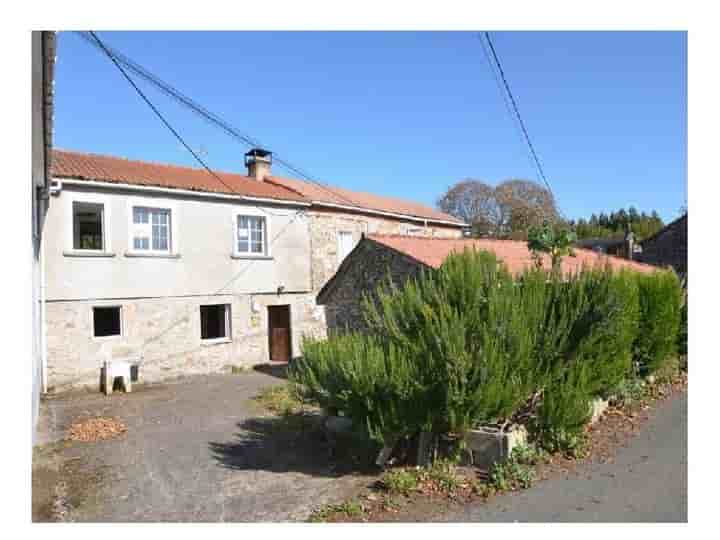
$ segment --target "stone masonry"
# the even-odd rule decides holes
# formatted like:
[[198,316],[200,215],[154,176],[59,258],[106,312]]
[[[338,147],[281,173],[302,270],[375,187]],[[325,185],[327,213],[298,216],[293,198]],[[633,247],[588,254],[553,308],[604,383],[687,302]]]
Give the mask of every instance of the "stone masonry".
[[[268,305],[290,305],[293,356],[300,354],[302,336],[324,337],[326,329],[323,310],[316,307],[314,294],[259,294],[254,295],[163,298],[108,301],[56,301],[47,303],[47,331],[49,391],[60,391],[82,386],[97,390],[99,385],[103,361],[110,358],[141,357],[139,373],[141,382],[154,382],[183,375],[198,374],[226,371],[234,367],[247,367],[268,361]],[[231,307],[231,339],[220,342],[205,342],[200,339],[199,305],[229,303]],[[93,338],[92,306],[116,306],[121,305],[122,336]]]
[[424,266],[415,260],[371,240],[367,239],[359,244],[352,256],[352,260],[343,265],[334,281],[318,297],[318,302],[325,306],[328,332],[361,331],[366,328],[362,312],[362,297],[367,294],[371,298],[376,298],[378,285],[386,283],[389,277],[395,285],[401,286],[407,279],[419,276]]
[[318,210],[313,210],[310,214],[310,225],[312,260],[312,283],[314,291],[319,291],[337,271],[341,263],[339,259],[337,237],[340,231],[352,232],[354,242],[358,244],[363,234],[387,234],[449,238],[459,238],[463,235],[460,227],[419,223],[366,215],[366,214]]

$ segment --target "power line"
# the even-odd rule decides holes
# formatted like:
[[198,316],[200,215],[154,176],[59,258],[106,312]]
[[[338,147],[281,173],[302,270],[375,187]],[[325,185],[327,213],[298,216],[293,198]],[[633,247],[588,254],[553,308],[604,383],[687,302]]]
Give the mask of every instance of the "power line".
[[545,184],[555,200],[557,200],[550,184],[547,179],[539,159],[530,138],[528,131],[522,118],[517,104],[511,90],[498,56],[490,36],[489,32],[484,32],[488,44],[495,64],[497,67],[505,89],[509,98],[515,114],[537,169],[540,177]]
[[[164,81],[136,62],[119,52],[103,44],[101,49],[112,57],[116,63],[121,64],[155,86],[167,95],[171,97],[190,110],[243,144],[252,148],[268,148],[258,140],[242,132],[224,120],[218,115],[210,111],[190,98],[168,83]],[[345,198],[342,194],[331,189],[315,179],[305,171],[273,152],[273,160],[284,169],[317,186],[335,198],[340,199],[352,206],[356,206],[355,202]],[[99,48],[96,35],[92,32],[79,32],[75,32],[88,43]]]
[[[89,33],[101,49],[115,65],[126,79],[145,102],[168,129],[192,155],[201,166],[232,193],[239,194],[208,166],[204,160],[195,152],[179,133],[165,118],[155,106],[147,97],[123,68],[107,47],[92,30]],[[277,214],[255,205],[251,205],[267,214],[277,216],[285,214]]]

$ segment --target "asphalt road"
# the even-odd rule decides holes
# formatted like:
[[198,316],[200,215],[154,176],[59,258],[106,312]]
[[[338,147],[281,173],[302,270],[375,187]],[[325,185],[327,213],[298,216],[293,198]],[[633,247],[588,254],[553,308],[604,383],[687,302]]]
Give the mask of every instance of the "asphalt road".
[[566,477],[556,477],[536,484],[533,488],[515,494],[500,496],[484,504],[470,504],[456,510],[447,511],[433,520],[457,522],[687,522],[687,393],[682,393],[661,404],[639,434],[632,439],[628,446],[619,449],[613,463],[587,465],[578,467],[579,474]]

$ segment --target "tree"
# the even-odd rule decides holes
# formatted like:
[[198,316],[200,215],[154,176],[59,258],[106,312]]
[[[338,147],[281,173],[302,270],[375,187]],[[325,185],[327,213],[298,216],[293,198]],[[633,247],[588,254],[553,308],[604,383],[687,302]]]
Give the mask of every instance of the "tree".
[[492,234],[497,233],[497,227],[500,220],[499,209],[495,195],[495,188],[481,181],[473,179],[467,179],[457,183],[449,189],[437,202],[438,207],[443,211],[463,220],[472,225],[475,235]]
[[478,180],[468,179],[457,183],[438,199],[437,204],[440,209],[471,224],[475,236],[485,236],[525,238],[528,228],[534,225],[538,226],[545,221],[556,222],[559,218],[554,199],[550,191],[532,181],[515,179],[505,181],[495,187]]
[[576,234],[572,231],[564,227],[558,226],[546,222],[540,227],[532,226],[528,233],[528,248],[532,251],[537,265],[542,267],[542,261],[541,254],[546,253],[550,255],[551,259],[551,264],[553,272],[559,272],[561,267],[562,258],[566,256],[575,256],[572,246],[577,240]]

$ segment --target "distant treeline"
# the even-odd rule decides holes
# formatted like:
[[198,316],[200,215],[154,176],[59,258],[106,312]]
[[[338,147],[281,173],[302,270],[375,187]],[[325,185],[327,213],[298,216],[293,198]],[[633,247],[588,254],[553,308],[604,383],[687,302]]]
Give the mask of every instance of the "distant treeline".
[[621,209],[608,215],[602,212],[598,215],[593,213],[589,219],[581,218],[577,220],[570,220],[569,224],[574,228],[578,238],[610,238],[621,237],[627,232],[628,228],[633,232],[638,241],[653,235],[665,225],[658,213],[654,210],[648,214],[644,212],[639,212],[631,205],[627,210]]

